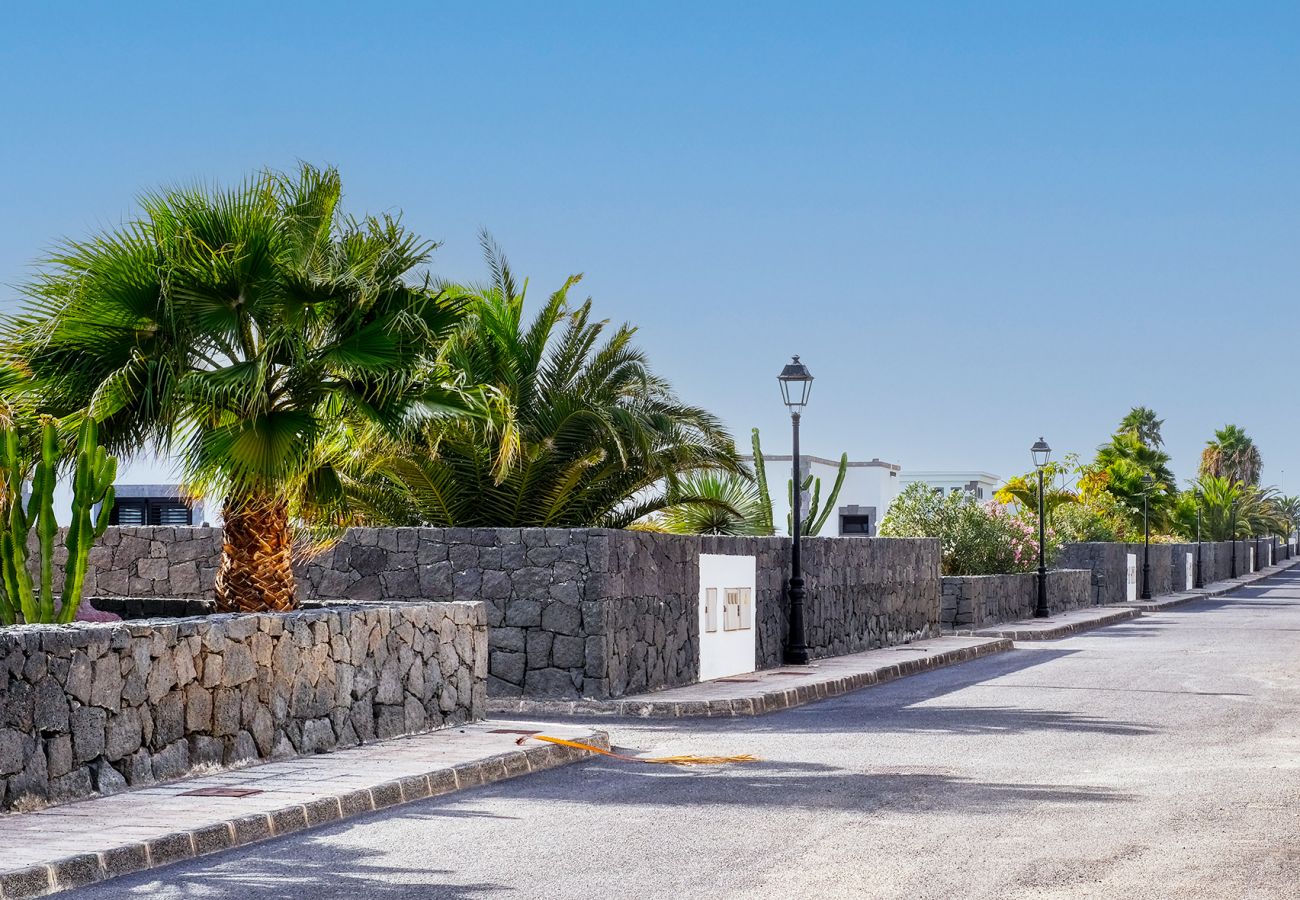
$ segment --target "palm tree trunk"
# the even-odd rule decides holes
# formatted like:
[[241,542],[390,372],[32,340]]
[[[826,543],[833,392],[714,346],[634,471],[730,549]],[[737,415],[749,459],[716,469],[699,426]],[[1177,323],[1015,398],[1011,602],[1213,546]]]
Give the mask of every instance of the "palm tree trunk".
[[295,581],[291,563],[291,543],[287,504],[284,500],[264,497],[228,498],[223,508],[224,532],[223,552],[215,583],[217,610],[224,612],[288,611],[297,607]]

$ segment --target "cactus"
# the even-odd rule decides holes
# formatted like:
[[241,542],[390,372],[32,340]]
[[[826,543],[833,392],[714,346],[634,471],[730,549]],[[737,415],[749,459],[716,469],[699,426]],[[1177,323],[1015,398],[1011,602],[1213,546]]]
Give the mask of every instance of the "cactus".
[[[836,479],[824,506],[818,514],[821,503],[821,480],[809,475],[800,486],[801,493],[812,490],[812,496],[806,514],[801,521],[801,535],[816,536],[829,517],[841,490],[847,472],[848,456],[845,452],[841,457]],[[772,519],[772,506],[758,428],[753,428],[751,434],[751,442],[753,454],[755,475],[761,500],[761,506],[767,512],[759,533],[774,534]],[[788,503],[793,509],[793,478],[788,483]],[[787,533],[792,533],[792,514],[787,512]]]
[[756,525],[756,533],[766,535],[774,534],[772,507],[761,446],[759,428],[752,428],[751,439],[755,477],[760,497],[760,513],[761,519]]
[[[113,482],[116,475],[116,462],[98,442],[97,425],[91,418],[84,419],[79,430],[72,473],[72,518],[67,531],[63,589],[56,609],[53,582],[54,551],[58,528],[53,509],[53,497],[60,459],[57,423],[45,416],[40,425],[38,458],[33,467],[24,456],[16,423],[6,422],[0,428],[0,545],[0,624],[72,622],[80,605],[91,545],[106,530],[114,500]],[[34,584],[29,562],[30,554],[29,534],[35,529],[39,581]],[[31,493],[25,509],[22,500],[22,487],[30,471]]]

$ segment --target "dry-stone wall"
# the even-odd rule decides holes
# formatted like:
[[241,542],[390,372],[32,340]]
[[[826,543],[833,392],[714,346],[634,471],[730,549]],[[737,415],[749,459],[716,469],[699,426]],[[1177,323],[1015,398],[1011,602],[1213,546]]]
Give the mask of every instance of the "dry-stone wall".
[[[786,630],[785,581],[788,575],[790,539],[681,536],[605,529],[423,529],[353,529],[334,549],[310,562],[302,571],[310,598],[327,601],[333,597],[400,599],[419,596],[481,599],[488,604],[491,649],[489,686],[493,695],[610,698],[694,682],[698,677],[698,625],[699,555],[707,552],[757,557],[756,664],[761,668],[780,665]],[[939,548],[936,540],[813,538],[804,542],[808,639],[815,656],[824,657],[905,642],[939,633]]]
[[[210,527],[111,527],[91,549],[84,591],[86,596],[163,597],[183,599],[211,598],[222,547],[222,530]],[[55,567],[55,587],[61,590],[63,574],[59,565]],[[56,560],[62,561],[64,552],[61,548],[56,553]]]
[[[700,552],[743,554],[757,557],[756,662],[760,668],[780,665],[786,630],[789,539],[678,536],[602,529],[506,529],[356,528],[329,549],[298,565],[300,597],[309,602],[484,600],[490,631],[490,691],[500,696],[613,697],[693,682],[698,676],[698,588]],[[804,546],[809,642],[816,656],[829,656],[899,643],[936,634],[939,628],[939,548],[936,540],[812,538]],[[111,528],[95,561],[96,579],[87,586],[88,596],[209,598],[221,542],[219,528]],[[187,562],[198,575],[198,590],[192,590]],[[132,614],[130,600],[118,611]]]
[[[1018,573],[980,576],[945,576],[942,580],[942,603],[943,625],[950,628],[978,628],[993,624],[1024,619],[1032,616],[1037,605],[1037,573]],[[1049,608],[1054,613],[1088,606],[1093,603],[1092,572],[1084,569],[1048,570],[1047,591]]]
[[201,618],[60,626],[18,626],[0,630],[0,810],[35,802],[54,802],[180,777],[193,767],[308,754],[482,718],[486,701],[487,633],[485,610],[479,603],[423,603],[299,611],[286,614],[224,615]]
[[[815,658],[836,656],[918,640],[940,633],[940,549],[938,539],[834,538],[808,538],[801,543],[806,595],[805,618],[807,641]],[[715,537],[692,538],[698,552],[751,555],[757,559],[756,650],[758,668],[781,666],[788,626],[786,591],[792,541],[786,537]]]
[[[1065,544],[1058,556],[1056,563],[1064,568],[1084,568],[1091,569],[1094,601],[1098,604],[1124,603],[1127,598],[1127,554],[1132,553],[1137,559],[1137,591],[1141,589],[1144,544],[1140,543],[1128,544],[1098,542]],[[1197,544],[1152,544],[1150,550],[1150,586],[1153,597],[1163,594],[1180,592],[1185,589],[1185,554],[1191,552],[1195,561]],[[1232,577],[1234,542],[1204,542],[1200,547],[1203,583],[1208,584]],[[1243,574],[1249,571],[1250,548],[1256,546],[1255,541],[1235,541],[1236,573]],[[1275,540],[1270,538],[1258,541],[1257,557],[1267,560],[1267,545],[1274,544],[1274,559],[1279,558]]]

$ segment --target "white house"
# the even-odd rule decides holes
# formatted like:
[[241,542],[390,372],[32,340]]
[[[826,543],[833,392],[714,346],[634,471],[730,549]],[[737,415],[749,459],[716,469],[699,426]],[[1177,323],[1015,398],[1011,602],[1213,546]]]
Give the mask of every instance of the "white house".
[[970,493],[979,501],[987,501],[993,499],[993,494],[1001,484],[1001,480],[991,473],[973,470],[910,470],[900,474],[900,480],[903,487],[918,482],[927,484],[937,491],[947,494],[963,491]]
[[[209,510],[202,499],[188,499],[179,488],[180,477],[176,461],[160,460],[148,454],[140,454],[129,459],[119,459],[118,470],[114,485],[116,501],[110,516],[110,525],[187,525],[220,524],[208,517],[220,514],[218,509]],[[53,501],[57,522],[66,526],[70,520],[72,497],[71,477],[64,476],[56,485]]]
[[[876,458],[868,461],[849,461],[841,490],[818,536],[875,536],[879,519],[900,490],[900,466]],[[790,512],[788,484],[792,474],[792,455],[763,455],[773,506],[773,523],[778,533],[788,533],[787,523]],[[825,509],[838,474],[839,460],[801,454],[801,481],[810,475],[821,481],[821,509]],[[811,488],[801,499],[801,509],[806,513],[811,496]]]

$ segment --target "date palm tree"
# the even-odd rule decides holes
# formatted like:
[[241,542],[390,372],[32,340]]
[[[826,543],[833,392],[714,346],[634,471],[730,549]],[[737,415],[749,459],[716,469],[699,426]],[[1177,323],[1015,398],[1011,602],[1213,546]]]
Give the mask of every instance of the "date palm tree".
[[215,586],[220,609],[285,610],[296,604],[291,558],[291,523],[299,513],[341,517],[341,495],[334,467],[345,431],[359,426],[393,430],[414,415],[448,413],[460,408],[459,396],[440,375],[433,358],[460,315],[460,301],[417,272],[434,248],[389,216],[354,219],[340,212],[341,182],[337,171],[304,165],[294,175],[266,172],[231,189],[175,186],[142,196],[140,218],[84,241],[68,242],[49,259],[45,273],[27,289],[27,306],[10,324],[9,360],[29,376],[24,388],[42,410],[57,416],[88,414],[101,421],[101,438],[114,451],[127,454],[145,447],[179,455],[191,492],[222,498],[225,544]]
[[695,499],[680,484],[687,474],[703,471],[742,472],[730,435],[709,412],[682,403],[633,343],[635,329],[625,324],[606,334],[606,322],[591,320],[591,300],[573,306],[567,296],[581,276],[572,276],[544,302],[530,322],[524,316],[526,284],[519,284],[495,244],[482,236],[492,280],[488,285],[453,289],[469,296],[465,320],[442,349],[441,362],[489,392],[485,415],[427,422],[395,441],[385,436],[359,443],[348,485],[350,497],[371,523],[470,527],[625,526],[670,506]]

